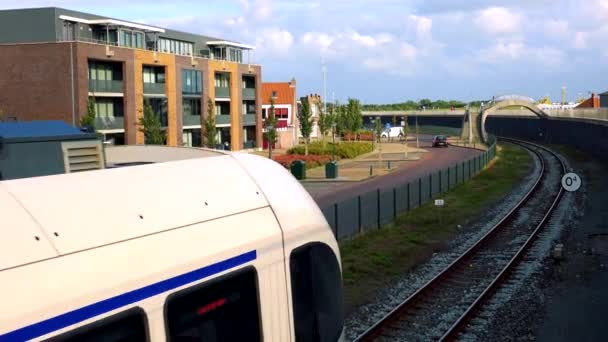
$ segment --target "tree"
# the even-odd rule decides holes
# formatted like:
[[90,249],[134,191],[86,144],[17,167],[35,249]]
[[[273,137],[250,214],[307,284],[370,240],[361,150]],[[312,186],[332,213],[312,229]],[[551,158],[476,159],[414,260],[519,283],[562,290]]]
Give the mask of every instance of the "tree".
[[163,145],[165,142],[165,133],[162,129],[162,125],[161,121],[159,117],[153,110],[148,99],[144,99],[144,111],[143,116],[139,118],[138,123],[140,132],[144,133],[145,140],[145,144],[158,145]]
[[269,113],[264,123],[264,126],[266,129],[265,135],[269,145],[269,159],[272,159],[272,147],[277,139],[277,130],[276,126],[277,124],[277,120],[275,114],[275,101],[271,96],[270,101],[271,104],[270,108]]
[[93,99],[89,99],[88,103],[87,104],[87,114],[86,114],[82,117],[81,118],[80,123],[80,127],[83,128],[89,128],[93,130],[94,131],[95,130],[96,120],[96,112],[95,103]]
[[362,128],[363,124],[363,119],[360,101],[356,99],[349,98],[348,101],[347,107],[349,122],[349,130],[354,133],[358,132]]
[[408,122],[407,117],[408,116],[404,116],[403,118],[404,122],[404,125],[402,129],[402,132],[404,136],[406,142],[407,144],[407,139],[409,135],[410,131]]
[[300,127],[300,131],[304,139],[305,143],[305,155],[308,155],[308,145],[311,133],[312,133],[312,128],[311,115],[310,104],[307,98],[303,97],[301,100],[302,104],[302,107],[298,114],[298,118]]
[[206,116],[203,122],[203,134],[205,141],[206,146],[209,148],[215,148],[217,143],[217,131],[215,113],[215,106],[214,101],[210,98],[208,98],[208,103]]
[[329,109],[330,113],[324,113],[322,108],[324,107],[320,103],[319,108],[319,115],[318,120],[319,130],[321,134],[323,143],[325,143],[325,138],[327,134],[331,128],[332,122],[332,115],[333,109],[330,107]]
[[348,127],[347,122],[344,111],[344,106],[340,105],[340,103],[336,100],[334,107],[334,114],[333,112],[334,119],[333,117],[335,124],[336,122],[336,134],[340,136],[344,134]]
[[397,119],[396,115],[393,115],[392,120],[392,127],[397,127]]
[[381,137],[383,130],[382,123],[380,117],[376,117],[375,122],[375,126],[374,128],[376,136],[376,140],[379,142],[381,141]]

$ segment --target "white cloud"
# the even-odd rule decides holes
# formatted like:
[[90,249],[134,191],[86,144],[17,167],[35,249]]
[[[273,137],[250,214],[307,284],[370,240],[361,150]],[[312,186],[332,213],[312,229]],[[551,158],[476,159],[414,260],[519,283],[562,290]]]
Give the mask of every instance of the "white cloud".
[[414,30],[416,34],[417,39],[421,41],[428,40],[432,40],[432,19],[425,17],[410,15],[408,18],[409,22],[414,26]]
[[576,32],[573,44],[574,48],[579,49],[584,49],[587,47],[587,43],[588,33],[584,32]]
[[475,24],[482,30],[487,33],[492,34],[515,33],[520,32],[522,28],[522,18],[520,14],[515,13],[509,9],[504,7],[490,7],[479,12],[474,20]]
[[488,63],[496,63],[501,62],[505,60],[514,60],[519,58],[524,50],[525,47],[523,43],[519,42],[511,42],[507,43],[503,42],[500,42],[489,48],[480,50],[479,53],[479,57],[480,61]]
[[567,21],[559,19],[551,19],[546,21],[544,25],[544,31],[549,38],[565,40],[569,38],[570,32],[569,25]]
[[266,28],[257,32],[256,45],[257,49],[259,50],[261,55],[286,56],[290,51],[294,42],[294,36],[289,31],[282,29],[273,27],[271,28]]

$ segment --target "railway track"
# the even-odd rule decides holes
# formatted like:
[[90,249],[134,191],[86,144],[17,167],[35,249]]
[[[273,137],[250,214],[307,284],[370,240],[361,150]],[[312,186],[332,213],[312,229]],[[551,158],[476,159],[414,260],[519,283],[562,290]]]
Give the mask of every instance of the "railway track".
[[483,310],[483,305],[508,278],[510,274],[521,261],[551,216],[563,193],[560,182],[561,177],[566,170],[565,164],[555,153],[541,146],[526,142],[509,139],[501,140],[517,144],[531,151],[540,162],[540,172],[534,184],[522,199],[514,208],[476,243],[461,255],[441,272],[358,337],[355,341],[385,341],[401,340],[408,341],[455,340],[465,331],[469,322]]

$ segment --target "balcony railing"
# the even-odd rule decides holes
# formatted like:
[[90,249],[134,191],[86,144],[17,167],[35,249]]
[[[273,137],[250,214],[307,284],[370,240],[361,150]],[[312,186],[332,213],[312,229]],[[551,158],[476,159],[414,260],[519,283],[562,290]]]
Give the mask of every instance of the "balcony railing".
[[229,98],[230,96],[230,91],[228,87],[215,87],[215,97],[218,98]]
[[243,88],[242,93],[243,91],[243,100],[255,100],[256,96],[256,89],[254,88]]
[[124,129],[124,118],[121,116],[117,116],[112,118],[102,117],[97,117],[95,120],[95,129],[98,130],[107,130]]
[[230,115],[216,115],[216,125],[222,125],[229,124],[231,123],[230,119]]
[[256,147],[256,141],[245,141],[243,144],[243,149],[252,149]]
[[[131,49],[138,50],[146,50],[152,52],[156,50],[151,47],[139,48],[120,45],[114,41],[99,40],[85,37],[75,37],[72,39],[67,39],[61,38],[56,41],[61,42],[82,42],[100,45]],[[173,53],[166,51],[162,51],[158,49],[157,53],[164,53],[176,55],[187,56],[192,56],[192,57],[210,60],[226,60],[226,58],[214,57],[195,52],[194,54],[183,54]],[[254,65],[258,66],[260,64],[256,64],[255,61],[250,60],[250,63],[240,62],[242,64]]]
[[252,126],[256,125],[256,115],[254,114],[245,114],[247,115],[243,115],[243,126]]
[[92,92],[115,93],[123,93],[123,81],[119,80],[99,80],[89,79],[89,91]]
[[165,83],[144,83],[144,94],[165,94]]
[[183,126],[200,126],[201,124],[201,116],[199,115],[183,115]]

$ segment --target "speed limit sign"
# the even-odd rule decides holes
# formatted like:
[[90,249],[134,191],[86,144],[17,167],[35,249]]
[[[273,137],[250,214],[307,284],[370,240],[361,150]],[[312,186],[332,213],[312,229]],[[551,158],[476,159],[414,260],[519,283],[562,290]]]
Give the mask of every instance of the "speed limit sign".
[[567,191],[572,192],[576,191],[580,188],[581,184],[581,180],[579,176],[576,174],[571,172],[564,175],[561,182],[562,183],[562,187]]

